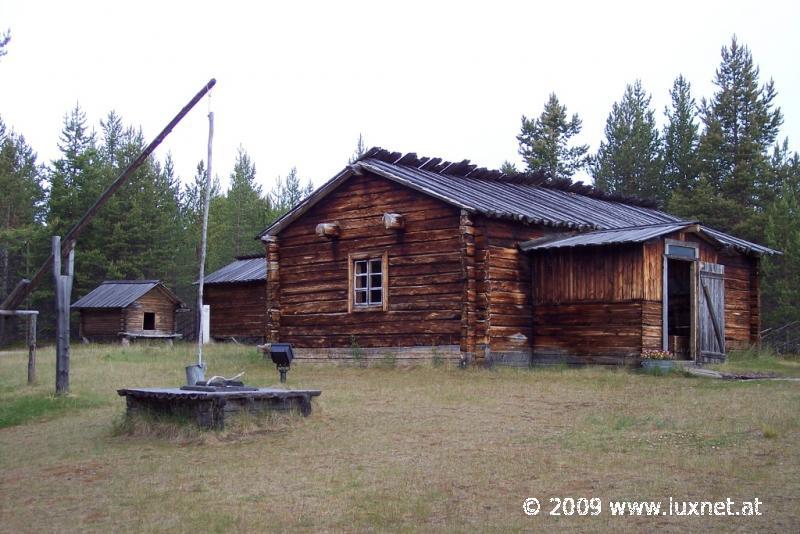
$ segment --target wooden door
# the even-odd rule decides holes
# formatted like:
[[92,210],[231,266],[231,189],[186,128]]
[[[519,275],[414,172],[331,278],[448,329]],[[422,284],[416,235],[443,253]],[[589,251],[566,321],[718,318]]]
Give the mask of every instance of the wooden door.
[[725,357],[724,324],[724,266],[711,263],[699,262],[698,311],[698,338],[699,362],[715,362],[724,361]]

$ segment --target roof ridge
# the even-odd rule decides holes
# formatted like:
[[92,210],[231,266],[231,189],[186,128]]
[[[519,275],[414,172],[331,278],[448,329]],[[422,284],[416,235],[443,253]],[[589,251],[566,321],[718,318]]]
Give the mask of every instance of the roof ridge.
[[554,177],[544,172],[519,172],[512,174],[508,174],[496,169],[491,170],[484,167],[479,167],[466,159],[457,163],[446,161],[441,158],[420,157],[414,152],[403,154],[399,152],[393,152],[377,146],[368,150],[352,163],[368,159],[375,159],[389,164],[410,167],[437,174],[482,180],[491,180],[501,182],[535,186],[577,194],[583,196],[629,205],[653,209],[658,209],[659,205],[655,200],[642,198],[603,191],[593,185],[585,184],[581,181],[574,182],[570,179]]

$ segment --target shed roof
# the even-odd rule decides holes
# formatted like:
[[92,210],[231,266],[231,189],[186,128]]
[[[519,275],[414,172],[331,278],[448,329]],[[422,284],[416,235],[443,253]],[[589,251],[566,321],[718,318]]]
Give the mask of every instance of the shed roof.
[[756,244],[745,241],[690,221],[604,230],[599,230],[575,234],[560,234],[548,236],[520,243],[519,248],[524,251],[549,250],[553,249],[633,243],[639,243],[693,226],[697,228],[696,232],[712,242],[722,247],[732,248],[740,252],[760,254],[775,254],[780,252]]
[[682,222],[678,223],[669,223],[638,227],[633,227],[605,230],[600,230],[570,235],[558,234],[544,237],[524,242],[519,245],[521,250],[528,251],[603,245],[633,243],[643,242],[656,237],[678,231],[691,225],[691,222]]
[[257,257],[241,257],[205,277],[204,281],[204,285],[215,284],[241,283],[246,282],[263,281],[267,279],[267,265],[265,256],[261,255]]
[[[443,161],[439,158],[417,157],[415,153],[402,154],[378,148],[372,148],[260,234],[261,238],[276,235],[351,176],[367,171],[423,193],[466,211],[491,217],[576,231],[626,229],[675,224],[687,225],[692,223],[656,209],[653,203],[634,198],[606,194],[591,186],[529,174],[507,175],[500,171],[478,168],[467,160],[457,163]],[[716,241],[746,253],[756,254],[775,253],[770,249],[713,230],[713,236]]]
[[158,280],[118,280],[116,281],[105,281],[96,288],[73,304],[71,308],[75,309],[88,308],[125,308],[156,287],[162,289],[171,300],[180,305],[184,305],[181,300]]

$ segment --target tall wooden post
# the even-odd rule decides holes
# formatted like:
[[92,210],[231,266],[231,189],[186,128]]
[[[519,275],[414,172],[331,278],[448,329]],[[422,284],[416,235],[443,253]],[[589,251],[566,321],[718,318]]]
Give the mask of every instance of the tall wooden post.
[[69,362],[70,340],[70,306],[74,267],[74,248],[71,248],[67,259],[66,274],[62,274],[61,257],[61,236],[52,236],[53,268],[55,287],[56,321],[56,395],[69,393]]
[[29,351],[28,358],[27,378],[28,384],[34,384],[36,379],[36,355],[37,333],[37,314],[33,313],[28,316],[28,331],[27,339]]

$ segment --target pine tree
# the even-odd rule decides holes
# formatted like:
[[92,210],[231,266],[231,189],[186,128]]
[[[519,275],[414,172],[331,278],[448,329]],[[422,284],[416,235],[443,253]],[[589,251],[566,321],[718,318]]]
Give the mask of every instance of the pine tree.
[[773,101],[777,94],[772,80],[759,87],[759,68],[754,65],[749,47],[740,45],[734,35],[729,47],[723,47],[721,64],[717,70],[714,82],[718,89],[711,101],[703,99],[700,113],[705,129],[700,141],[699,152],[701,170],[718,193],[725,198],[732,199],[749,211],[761,209],[767,204],[762,201],[771,199],[776,184],[769,171],[768,153],[777,136],[783,118],[779,108],[774,108]]
[[781,183],[776,199],[765,211],[764,235],[767,245],[784,253],[779,256],[767,256],[763,258],[763,270],[762,301],[764,325],[777,327],[800,319],[800,155],[796,152],[790,155],[787,138],[783,143],[775,146],[770,163],[775,179]]
[[766,212],[765,237],[769,245],[783,252],[781,256],[765,257],[763,261],[764,282],[762,299],[764,314],[764,325],[780,326],[800,319],[800,188],[797,181],[800,176],[800,166],[796,154],[794,160],[795,176],[793,180],[786,180],[775,203]]
[[749,48],[741,46],[734,35],[729,47],[722,47],[722,58],[714,80],[717,90],[712,99],[702,101],[700,115],[704,130],[700,137],[698,149],[698,166],[700,179],[708,185],[703,202],[695,201],[686,202],[680,196],[669,203],[676,214],[714,224],[718,228],[757,242],[765,242],[765,210],[774,202],[781,185],[769,156],[783,119],[781,112],[773,103],[776,93],[773,81],[759,87],[759,69],[754,65]]
[[272,204],[279,214],[285,213],[293,208],[314,191],[313,183],[309,180],[305,186],[301,186],[301,181],[298,175],[296,167],[292,167],[289,173],[284,180],[279,176],[273,189],[270,193],[270,197]]
[[[219,179],[215,176],[212,181],[209,208],[206,264],[206,272],[212,272],[230,261],[231,257],[231,251],[226,249],[225,243],[230,241],[229,236],[229,230],[225,222],[227,209],[226,198],[220,194]],[[192,250],[192,255],[189,262],[189,270],[195,277],[200,253],[202,221],[206,186],[206,170],[204,162],[200,161],[197,166],[193,182],[185,187],[183,210],[185,226],[187,230],[186,239]]]
[[513,175],[519,172],[516,166],[513,162],[506,160],[501,164],[500,171],[507,175]]
[[521,121],[521,132],[517,137],[519,144],[519,153],[523,158],[528,172],[545,173],[554,178],[570,179],[577,172],[585,168],[588,162],[588,145],[570,146],[570,140],[581,132],[582,122],[577,113],[568,119],[566,107],[560,104],[556,95],[552,93],[545,104],[543,112],[538,118],[530,119],[523,115]]
[[664,108],[667,121],[663,131],[663,181],[666,194],[670,196],[672,191],[678,190],[685,191],[691,190],[698,177],[698,162],[697,149],[699,137],[698,126],[695,121],[697,113],[695,101],[691,94],[691,84],[681,75],[676,78],[670,92],[672,106]]
[[355,150],[352,156],[348,159],[348,164],[351,164],[355,162],[362,156],[366,153],[367,149],[363,136],[360,132],[359,134]]
[[[37,245],[41,238],[41,233],[45,193],[43,186],[43,170],[36,162],[36,155],[23,136],[8,130],[0,118],[0,193],[0,263],[0,301],[4,299],[21,278],[29,276],[31,242]],[[7,321],[0,316],[0,345],[6,336]]]
[[230,188],[227,194],[227,204],[229,211],[229,225],[234,257],[261,251],[261,247],[254,238],[267,224],[273,217],[272,209],[269,198],[264,196],[260,185],[255,182],[256,168],[246,151],[240,146],[238,150],[234,168],[230,176]]
[[596,186],[604,191],[653,199],[664,202],[666,198],[666,192],[661,181],[660,140],[656,127],[653,111],[650,106],[651,97],[645,93],[639,80],[627,86],[621,102],[614,103],[605,127],[605,139],[601,144],[592,165]]

